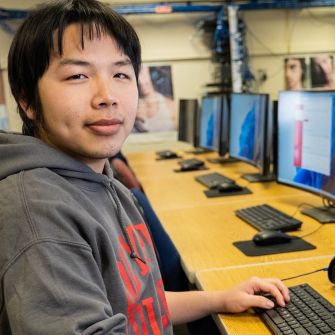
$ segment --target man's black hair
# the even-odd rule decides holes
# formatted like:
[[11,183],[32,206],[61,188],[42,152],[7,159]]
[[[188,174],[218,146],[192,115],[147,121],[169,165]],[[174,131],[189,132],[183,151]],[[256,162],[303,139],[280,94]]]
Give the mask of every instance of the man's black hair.
[[[88,39],[98,38],[105,33],[115,39],[118,46],[130,59],[134,69],[137,81],[141,63],[141,49],[138,37],[132,26],[120,15],[114,11],[107,5],[95,0],[54,0],[37,7],[29,15],[19,29],[13,40],[8,57],[8,71],[9,81],[12,93],[17,103],[19,113],[23,122],[22,133],[26,135],[37,136],[39,127],[43,120],[42,108],[38,90],[38,82],[48,68],[51,54],[54,50],[62,56],[63,50],[63,38],[65,29],[72,24],[80,24],[82,33],[82,48],[84,48],[84,34],[88,33]],[[28,119],[25,110],[30,107],[36,115],[34,120]]]

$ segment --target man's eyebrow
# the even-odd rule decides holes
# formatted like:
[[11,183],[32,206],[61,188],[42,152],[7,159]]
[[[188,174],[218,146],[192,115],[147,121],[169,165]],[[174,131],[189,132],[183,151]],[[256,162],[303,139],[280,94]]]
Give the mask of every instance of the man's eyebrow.
[[68,59],[62,59],[59,64],[59,66],[73,65],[82,66],[90,66],[90,64],[89,62],[77,59],[72,59],[66,58]]
[[112,64],[119,67],[120,66],[127,66],[132,64],[130,60],[131,59],[123,59],[125,60],[121,60],[114,63]]
[[[87,61],[79,60],[81,59],[77,59],[65,58],[67,59],[62,59],[59,64],[59,66],[73,65],[80,66],[92,66],[93,64]],[[116,61],[111,63],[111,65],[116,67],[127,66],[132,64],[130,60],[131,59],[121,59],[123,60]]]

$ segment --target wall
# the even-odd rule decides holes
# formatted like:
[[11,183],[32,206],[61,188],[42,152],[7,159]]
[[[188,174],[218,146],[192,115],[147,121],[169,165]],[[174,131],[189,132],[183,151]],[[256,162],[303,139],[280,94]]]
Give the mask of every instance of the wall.
[[[214,70],[210,60],[210,52],[202,41],[202,37],[196,28],[197,22],[202,18],[212,14],[203,12],[201,13],[185,13],[169,14],[127,15],[126,18],[132,23],[139,35],[142,46],[142,57],[144,63],[159,65],[171,65],[172,69],[172,76],[175,99],[177,102],[179,98],[195,98],[203,95],[203,88],[206,83],[211,81],[212,73]],[[7,76],[7,55],[12,36],[0,29],[0,60],[1,68],[4,69],[4,76]],[[6,84],[6,99],[9,111],[11,129],[18,131],[21,129],[21,122],[16,112],[15,104],[10,94],[7,81]],[[28,1],[7,1],[7,8],[29,8]],[[0,0],[0,7],[4,7],[4,0]],[[30,1],[37,4],[37,1]]]
[[321,53],[335,54],[335,27],[334,22],[335,8],[331,7],[324,7],[322,8],[317,8],[289,10],[269,10],[245,11],[241,13],[246,23],[247,29],[246,39],[250,58],[250,64],[253,74],[257,77],[259,70],[264,70],[267,75],[267,80],[258,88],[262,92],[266,92],[270,93],[274,99],[277,98],[278,91],[284,89],[284,74],[283,70],[284,58],[290,56],[305,57],[308,65],[309,57]]
[[[319,53],[334,53],[335,45],[335,27],[333,23],[335,8],[327,7],[298,10],[271,10],[245,11],[241,13],[245,21],[247,28],[246,37],[252,73],[259,79],[260,70],[267,74],[267,80],[261,84],[258,80],[253,90],[263,92],[270,92],[273,98],[277,97],[278,91],[284,88],[283,61],[288,55],[295,56],[309,56]],[[215,75],[215,68],[211,62],[209,51],[203,42],[203,37],[196,28],[197,22],[211,13],[179,13],[168,15],[159,14],[139,15],[128,15],[127,19],[133,24],[139,35],[143,49],[143,62],[150,64],[172,65],[172,71],[175,99],[199,97],[205,92],[204,84],[212,82]],[[7,62],[6,58],[12,36],[0,29],[0,63],[6,74]],[[20,130],[21,124],[15,109],[15,105],[9,93],[8,84],[6,84],[6,98],[10,114],[10,125],[13,130]],[[36,0],[0,0],[0,7],[15,8],[29,8],[40,1]]]

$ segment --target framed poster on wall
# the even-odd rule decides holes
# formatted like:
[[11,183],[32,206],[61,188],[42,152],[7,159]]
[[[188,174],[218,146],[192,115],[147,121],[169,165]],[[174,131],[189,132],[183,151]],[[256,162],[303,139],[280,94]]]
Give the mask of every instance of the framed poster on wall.
[[177,114],[175,102],[173,96],[171,66],[153,66],[143,65],[139,77],[139,103],[135,126],[135,130],[138,132],[146,132],[165,131],[176,130],[176,126]]

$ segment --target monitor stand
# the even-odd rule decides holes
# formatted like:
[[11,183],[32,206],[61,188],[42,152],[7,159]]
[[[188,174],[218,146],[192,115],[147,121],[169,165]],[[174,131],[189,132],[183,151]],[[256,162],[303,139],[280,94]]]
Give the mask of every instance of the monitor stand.
[[301,209],[301,213],[309,216],[313,218],[323,224],[326,223],[335,223],[335,208],[323,207],[313,207],[311,208]]
[[214,151],[209,149],[198,147],[197,147],[192,150],[186,151],[186,153],[197,154],[202,154],[211,152]]
[[257,173],[253,173],[255,174],[245,174],[241,176],[242,178],[247,180],[250,182],[266,182],[275,181],[276,179],[275,175],[272,174],[264,175]]
[[230,157],[225,157],[219,156],[221,157],[213,158],[208,158],[207,161],[211,163],[218,164],[230,163],[237,162],[238,160],[234,158]]

